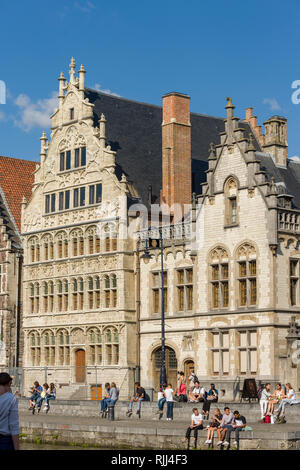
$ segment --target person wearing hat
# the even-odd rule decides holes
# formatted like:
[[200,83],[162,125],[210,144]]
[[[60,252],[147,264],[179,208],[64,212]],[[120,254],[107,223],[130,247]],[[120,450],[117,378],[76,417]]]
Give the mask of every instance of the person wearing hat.
[[0,373],[0,450],[19,450],[19,428],[18,405],[17,399],[11,391],[12,378],[9,374],[5,373]]

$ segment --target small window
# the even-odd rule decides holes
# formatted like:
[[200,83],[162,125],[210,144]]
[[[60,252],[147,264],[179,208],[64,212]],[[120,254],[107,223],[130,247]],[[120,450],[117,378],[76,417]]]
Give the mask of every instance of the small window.
[[86,164],[86,147],[82,147],[81,150],[81,166],[85,166]]
[[89,204],[94,204],[95,200],[95,186],[93,185],[89,187]]
[[85,204],[85,187],[81,187],[83,188],[80,188],[80,206],[84,206]]
[[75,150],[75,157],[74,164],[75,168],[79,167],[80,165],[79,161],[80,149],[78,148],[76,149]]
[[71,167],[71,151],[67,151],[66,154],[66,170],[69,170]]
[[46,195],[45,200],[45,212],[48,213],[50,212],[50,195]]
[[66,191],[65,192],[65,209],[69,209],[70,205],[70,191],[68,190]]
[[96,203],[100,203],[102,199],[102,184],[97,184],[96,189]]
[[78,207],[79,203],[79,189],[77,188],[75,189],[74,190],[74,194],[73,207]]
[[60,171],[64,171],[65,167],[65,153],[63,152],[61,153],[60,154]]
[[70,120],[74,120],[74,108],[71,108],[70,111]]
[[64,208],[64,192],[59,192],[59,210],[63,210]]
[[51,212],[55,212],[55,202],[56,196],[55,194],[51,194]]

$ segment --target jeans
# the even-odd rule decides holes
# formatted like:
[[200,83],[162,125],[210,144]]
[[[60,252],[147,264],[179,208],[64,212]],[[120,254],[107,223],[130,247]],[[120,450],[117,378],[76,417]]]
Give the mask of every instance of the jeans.
[[43,400],[46,398],[39,396],[36,401],[36,406],[39,408],[42,406]]
[[0,450],[14,450],[13,441],[11,436],[10,435],[8,436],[0,437]]
[[166,398],[162,397],[164,398],[161,398],[158,402],[158,409],[161,411],[163,411],[164,405],[165,401],[166,403]]
[[285,408],[286,404],[292,405],[298,403],[299,403],[296,399],[292,399],[284,398],[280,403],[279,409],[278,412],[279,416],[281,412],[283,413],[285,412]]
[[36,393],[33,394],[30,398],[31,401],[34,401],[38,399],[39,397],[40,399],[40,394],[36,392]]
[[174,402],[168,401],[167,402],[167,412],[166,417],[169,418],[173,419],[173,410]]
[[101,400],[101,410],[102,412],[106,411],[107,407],[110,406],[114,406],[117,400],[114,400],[110,398],[105,398]]
[[189,426],[186,432],[186,438],[188,438],[189,440],[192,430],[194,433],[194,438],[197,439],[198,435],[198,430],[203,430],[203,424],[199,424],[201,425],[197,425],[196,427],[192,428]]
[[231,425],[227,425],[223,427],[225,428],[223,429],[227,428],[226,434],[225,436],[225,440],[228,442],[230,442],[230,438],[232,430],[233,431],[235,431],[235,439],[238,443],[239,441],[239,433],[244,429],[242,428],[235,428]]
[[50,395],[46,395],[45,399],[45,403],[48,407],[49,405],[49,400],[54,400],[57,398],[54,396]]
[[[139,398],[137,404],[137,411],[140,411],[141,407],[141,402],[144,401],[144,398]],[[133,405],[133,401],[134,400],[130,401],[129,406],[129,410],[132,410]]]
[[268,403],[270,403],[266,400],[260,400],[261,417],[261,419],[263,419],[265,414],[266,414],[268,406]]

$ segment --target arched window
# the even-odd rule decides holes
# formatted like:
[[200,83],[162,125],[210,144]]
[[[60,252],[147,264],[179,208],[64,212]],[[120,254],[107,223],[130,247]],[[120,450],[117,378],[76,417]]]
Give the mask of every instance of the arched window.
[[251,306],[256,305],[257,301],[256,274],[256,252],[255,247],[249,243],[245,243],[239,247],[237,251],[237,272],[238,294],[238,306],[243,307]]
[[31,283],[29,286],[29,296],[30,308],[30,312],[33,313],[34,313],[34,285]]
[[108,275],[104,276],[104,287],[105,303],[105,307],[108,308],[110,307],[110,280],[108,276],[106,276]]
[[69,339],[69,335],[67,331],[65,330],[60,330],[57,335],[58,341],[58,361],[59,365],[69,365],[70,363],[70,352]]
[[78,282],[78,291],[79,301],[79,310],[83,310],[84,302],[84,282],[82,278],[80,278]]
[[63,306],[65,312],[66,311],[68,310],[68,303],[69,289],[68,280],[64,280],[63,283],[63,288],[64,292],[63,297],[64,302]]
[[230,176],[226,182],[224,187],[225,203],[225,226],[238,225],[238,183],[236,179]]
[[41,357],[40,336],[38,332],[32,332],[29,337],[29,341],[31,358],[31,364],[34,366],[38,366],[40,365]]
[[217,247],[210,253],[209,260],[209,273],[210,279],[211,301],[211,308],[215,309],[224,308],[228,308],[229,304],[229,259],[227,251],[221,247]]
[[57,307],[59,312],[61,312],[63,308],[63,301],[62,303],[63,295],[63,287],[62,282],[60,279],[57,283]]
[[40,288],[39,283],[36,283],[35,286],[35,313],[39,313],[40,303]]
[[112,327],[113,328],[107,328],[105,331],[105,361],[107,365],[117,365],[119,362],[119,337],[117,329]]
[[76,310],[78,309],[78,284],[76,279],[73,279],[73,309]]
[[48,288],[49,296],[49,312],[53,312],[54,298],[54,285],[53,281],[50,281],[49,284]]
[[117,305],[117,280],[116,275],[112,275],[111,278],[111,291],[112,303],[112,307],[116,307]]
[[95,279],[95,298],[96,308],[99,309],[100,307],[100,280],[99,276],[96,276]]
[[45,282],[43,284],[43,306],[44,312],[48,312],[48,284],[49,283]]
[[89,344],[88,355],[88,363],[91,365],[100,365],[102,364],[103,356],[102,341],[102,337],[101,332],[97,329],[91,329],[88,333]]
[[89,308],[92,309],[93,309],[94,305],[94,296],[93,283],[93,279],[94,278],[90,277],[88,279],[88,296]]

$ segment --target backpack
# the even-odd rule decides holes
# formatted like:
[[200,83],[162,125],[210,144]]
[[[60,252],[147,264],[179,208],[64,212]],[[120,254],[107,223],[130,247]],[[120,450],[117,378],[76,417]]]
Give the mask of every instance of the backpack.
[[271,423],[271,419],[270,415],[265,415],[264,420],[264,422],[270,424]]

